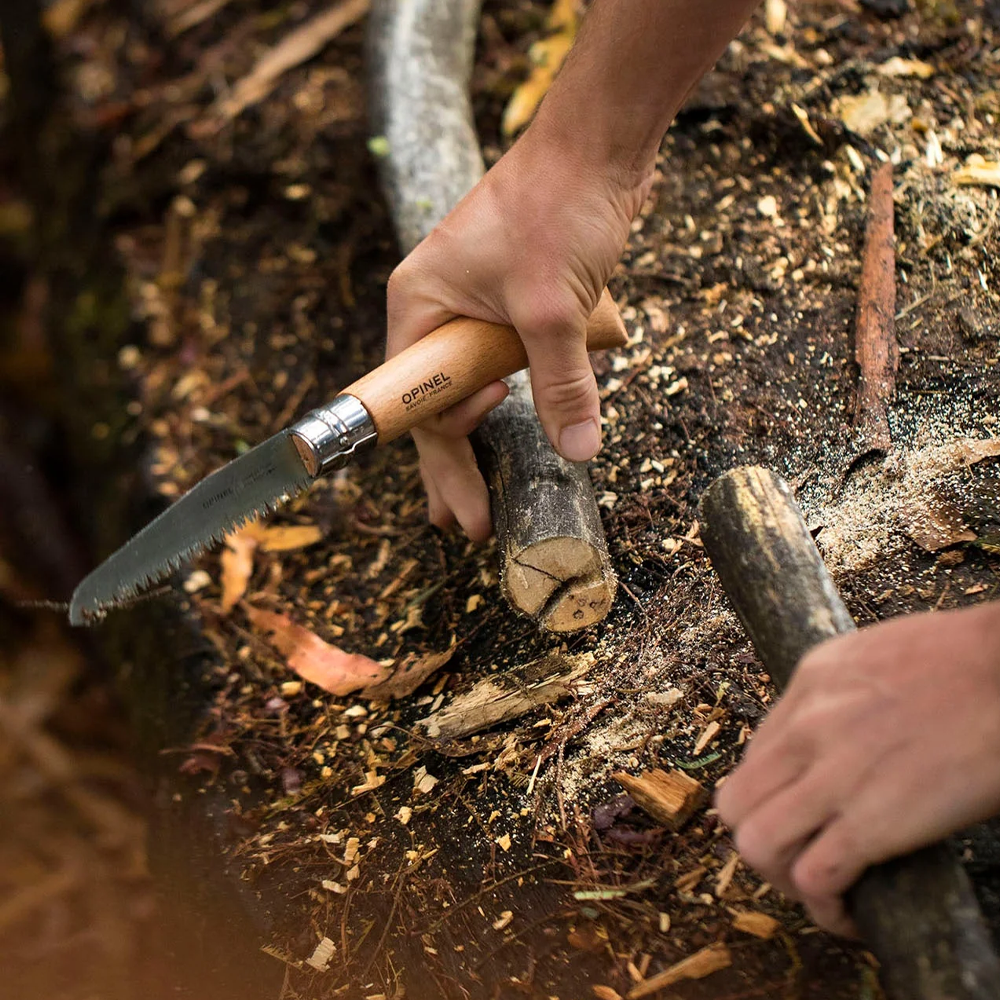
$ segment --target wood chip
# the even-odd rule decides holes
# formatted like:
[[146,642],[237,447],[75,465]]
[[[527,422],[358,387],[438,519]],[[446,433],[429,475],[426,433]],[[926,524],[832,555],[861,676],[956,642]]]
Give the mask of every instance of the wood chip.
[[513,912],[509,910],[505,910],[501,914],[499,918],[492,923],[493,930],[501,931],[510,925],[513,919]]
[[704,978],[731,965],[731,954],[725,943],[715,943],[704,948],[634,987],[627,995],[627,1000],[639,1000],[675,983],[688,979],[699,979]]
[[677,769],[666,771],[657,769],[634,776],[621,772],[612,775],[644,811],[673,831],[678,831],[707,799],[707,792],[700,782]]
[[682,892],[689,892],[697,886],[708,871],[704,866],[700,865],[699,866],[677,878],[674,884],[675,888]]
[[721,729],[721,724],[717,721],[712,721],[706,727],[696,742],[694,749],[694,756],[699,756],[704,750],[716,737]]
[[785,29],[787,17],[787,5],[785,0],[765,0],[765,24],[768,32],[772,35],[782,34]]
[[734,876],[740,861],[739,855],[734,850],[723,867],[717,875],[715,893],[716,897],[721,899],[730,885]]
[[765,914],[755,911],[733,911],[733,927],[738,930],[766,940],[771,939],[781,926],[779,921]]
[[548,35],[534,43],[529,50],[529,58],[532,64],[530,75],[513,93],[503,115],[501,129],[504,136],[512,136],[530,121],[542,99],[547,92],[574,42],[579,19],[577,0],[555,0],[547,20]]
[[594,662],[592,653],[574,655],[553,654],[512,670],[506,675],[495,675],[481,679],[469,691],[454,698],[449,705],[418,722],[431,738],[454,738],[469,735],[521,716],[536,708],[570,696],[574,689],[574,684],[588,673]]
[[329,937],[324,937],[317,945],[310,957],[305,960],[306,964],[318,971],[323,972],[327,972],[330,966],[330,961],[337,951],[333,941]]
[[593,985],[591,988],[593,995],[600,1000],[622,1000],[621,996],[614,988],[604,985]]

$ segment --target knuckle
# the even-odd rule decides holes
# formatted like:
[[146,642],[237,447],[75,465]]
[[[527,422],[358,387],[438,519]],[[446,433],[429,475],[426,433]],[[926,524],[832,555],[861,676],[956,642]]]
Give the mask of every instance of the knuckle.
[[771,853],[768,848],[766,839],[757,825],[752,823],[747,823],[740,827],[733,836],[734,843],[739,854],[749,866],[765,874],[770,870],[772,858]]
[[408,296],[419,285],[421,269],[413,254],[400,261],[390,274],[387,284],[387,297],[390,302]]
[[582,408],[592,400],[596,393],[596,385],[593,374],[588,371],[561,381],[553,381],[540,386],[550,406],[563,410]]
[[575,295],[546,286],[536,286],[517,298],[521,305],[515,325],[529,332],[531,336],[545,339],[562,338],[580,327],[585,320],[584,309]]

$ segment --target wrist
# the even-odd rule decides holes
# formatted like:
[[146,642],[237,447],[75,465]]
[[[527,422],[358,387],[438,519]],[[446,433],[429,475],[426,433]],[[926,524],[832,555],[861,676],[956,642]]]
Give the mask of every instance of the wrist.
[[547,165],[546,170],[557,184],[556,175],[569,179],[574,186],[580,183],[600,188],[625,209],[630,218],[637,214],[650,188],[659,146],[659,137],[642,141],[623,135],[621,130],[609,124],[604,126],[591,117],[585,123],[572,105],[564,108],[560,102],[546,99],[518,144],[527,158],[533,158],[536,149]]

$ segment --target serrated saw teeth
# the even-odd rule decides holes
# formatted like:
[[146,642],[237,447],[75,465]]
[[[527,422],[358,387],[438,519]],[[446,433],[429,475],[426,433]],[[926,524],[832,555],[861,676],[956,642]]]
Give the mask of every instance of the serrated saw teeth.
[[304,466],[289,431],[284,431],[262,443],[207,477],[181,497],[79,584],[70,604],[70,622],[79,626],[102,618],[108,609],[119,606],[170,574],[193,557],[216,544],[263,512],[272,511],[314,481]]

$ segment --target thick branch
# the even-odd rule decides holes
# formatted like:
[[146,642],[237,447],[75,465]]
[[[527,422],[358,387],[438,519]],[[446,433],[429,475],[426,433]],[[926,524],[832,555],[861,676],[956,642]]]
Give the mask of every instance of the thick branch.
[[[387,155],[381,160],[382,179],[403,251],[410,251],[483,175],[484,166],[473,124],[468,90],[479,11],[479,0],[409,0],[405,5],[389,0],[375,0],[369,26],[370,84],[375,131],[385,136]],[[477,448],[490,489],[494,523],[498,535],[502,589],[511,605],[552,631],[572,631],[600,621],[610,609],[617,588],[587,467],[566,462],[553,451],[535,413],[526,373],[511,378],[511,396],[489,418],[477,436]]]
[[869,198],[864,253],[858,299],[855,340],[855,358],[859,371],[854,427],[863,451],[887,451],[891,444],[886,408],[894,393],[899,354],[895,331],[895,301],[894,212],[891,163],[885,162],[873,171]]
[[[701,502],[702,539],[709,556],[764,665],[780,688],[787,686],[801,657],[816,643],[855,628],[787,486],[778,476],[759,468],[741,468],[724,475],[707,490]],[[939,844],[868,870],[848,895],[850,908],[863,936],[880,962],[883,984],[890,1000],[984,1000],[1000,996],[1000,967],[967,876],[946,844]]]

